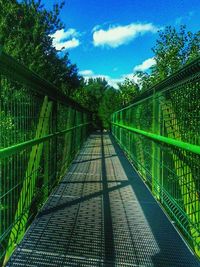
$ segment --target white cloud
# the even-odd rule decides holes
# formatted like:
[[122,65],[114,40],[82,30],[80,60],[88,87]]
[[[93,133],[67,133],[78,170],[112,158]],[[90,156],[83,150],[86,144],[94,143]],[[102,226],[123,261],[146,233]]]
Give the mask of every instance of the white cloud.
[[122,75],[122,80],[123,82],[125,78],[127,78],[134,81],[135,83],[139,84],[140,80],[140,79],[136,74],[132,73],[128,74],[126,74]]
[[126,78],[128,78],[132,80],[136,83],[139,83],[139,78],[135,75],[133,73],[121,75],[119,78],[113,78],[107,75],[99,74],[93,74],[95,73],[91,70],[85,70],[83,71],[79,71],[79,75],[80,73],[87,81],[89,78],[93,78],[93,79],[97,78],[101,78],[107,80],[108,84],[116,89],[118,89],[118,83],[122,83],[125,79]]
[[154,57],[150,58],[142,62],[143,63],[134,67],[134,71],[143,71],[147,70],[151,67],[156,64],[156,62],[154,58],[152,58]]
[[75,38],[71,38],[73,39],[66,41],[58,43],[57,43],[54,45],[57,51],[58,50],[62,50],[71,49],[79,46],[80,44],[79,40]]
[[83,76],[89,76],[94,74],[92,70],[81,70],[83,71],[79,71],[79,74]]
[[115,87],[113,88],[118,89],[118,82],[119,84],[122,80],[122,78],[117,78],[119,79],[115,78],[116,79],[109,77],[111,76],[105,76],[105,78],[110,86]]
[[139,35],[142,35],[148,32],[155,33],[159,30],[158,28],[151,23],[143,23],[145,24],[139,23],[133,23],[128,25],[122,26],[110,26],[108,30],[97,29],[97,30],[93,32],[93,42],[94,46],[108,46],[114,48],[115,48],[128,43]]
[[54,33],[55,34],[50,35],[51,38],[53,38],[53,45],[56,49],[57,50],[62,50],[71,49],[79,46],[80,44],[80,42],[76,37],[79,35],[78,32],[74,29],[71,28],[66,31],[64,31],[64,29],[59,30]]
[[70,30],[69,28],[66,32],[64,29],[58,30],[53,34],[52,33],[51,37],[56,39],[54,40],[57,42],[59,42],[72,36],[78,35],[77,34],[77,33],[75,29],[70,28]]

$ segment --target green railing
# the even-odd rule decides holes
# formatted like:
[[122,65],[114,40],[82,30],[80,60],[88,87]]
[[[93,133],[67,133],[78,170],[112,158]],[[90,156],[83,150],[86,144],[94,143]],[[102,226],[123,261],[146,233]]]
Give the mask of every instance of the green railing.
[[41,78],[18,63],[12,58],[1,51],[0,54],[0,265],[8,260],[15,247],[21,240],[27,228],[55,185],[64,174],[69,164],[72,160],[89,134],[90,117],[89,113],[73,101],[64,96],[55,86]]
[[153,194],[167,212],[190,245],[200,258],[200,58],[199,58],[159,84],[151,88],[136,99],[133,104],[123,109],[116,112],[112,115],[112,133],[119,144],[126,153]]

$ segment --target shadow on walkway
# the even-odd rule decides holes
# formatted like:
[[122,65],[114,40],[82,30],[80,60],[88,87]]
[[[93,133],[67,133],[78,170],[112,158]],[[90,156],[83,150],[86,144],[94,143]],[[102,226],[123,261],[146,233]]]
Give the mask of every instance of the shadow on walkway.
[[[160,252],[152,256],[153,266],[160,267],[177,267],[181,266],[190,267],[200,266],[200,263],[197,258],[193,255],[184,242],[160,207],[155,200],[131,164],[127,159],[124,153],[117,143],[112,135],[109,135],[113,146],[123,168],[128,178],[128,184],[130,184],[137,198],[139,204],[142,209],[149,226],[156,241],[158,245]],[[151,246],[151,244],[148,245]]]
[[[38,215],[34,223],[30,227],[22,243],[16,251],[16,257],[24,262],[24,267],[29,262],[35,266],[50,266],[36,264],[45,260],[47,262],[61,262],[59,266],[82,266],[121,267],[145,266],[168,267],[186,267],[200,266],[198,260],[193,256],[145,185],[112,136],[105,133],[101,134],[97,133],[91,136],[88,142],[74,162],[83,164],[72,164],[67,173]],[[16,263],[15,252],[11,262]],[[92,149],[91,154],[86,152],[88,147]]]

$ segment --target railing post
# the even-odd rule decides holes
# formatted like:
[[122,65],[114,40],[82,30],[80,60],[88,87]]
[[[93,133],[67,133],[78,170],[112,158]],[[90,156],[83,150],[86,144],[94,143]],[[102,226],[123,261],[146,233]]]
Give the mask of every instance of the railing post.
[[[73,158],[76,152],[76,141],[77,129],[75,128],[72,133],[72,156]],[[76,122],[76,117],[77,117],[76,115],[77,111],[75,110],[73,110],[73,125],[77,126],[75,125],[77,125]]]
[[[71,137],[71,132],[69,132],[65,134],[64,139],[64,144],[62,156],[62,161],[61,166],[60,177],[63,177],[64,173],[65,172],[68,165],[70,161],[69,159],[70,155],[71,144],[70,135]],[[70,106],[67,111],[67,129],[71,127],[72,127],[72,122],[71,117],[72,113],[72,109]]]
[[[4,263],[6,263],[10,256],[16,244],[20,241],[23,236],[26,229],[26,226],[28,219],[29,208],[34,195],[34,191],[37,177],[39,169],[39,166],[42,154],[43,147],[43,143],[32,147],[29,160],[24,180],[20,195],[18,202],[17,209],[15,215],[15,219],[10,235],[6,253]],[[40,115],[36,132],[35,138],[39,138],[45,135],[47,131],[48,127],[49,119],[51,113],[52,107],[52,102],[48,102],[48,97],[45,96]]]
[[[135,135],[134,137],[136,144],[136,148],[135,146],[136,154],[135,152],[137,167],[140,174],[146,183],[147,181],[147,173],[145,163],[145,147],[143,143],[143,140],[141,140],[141,136],[137,135]],[[141,129],[141,125],[139,121],[141,109],[142,109],[142,106],[138,105],[136,110],[136,114],[135,119],[136,117],[136,123],[135,123],[137,128],[140,129]]]
[[[188,218],[190,231],[193,241],[193,245],[196,253],[200,258],[200,240],[199,231],[196,230],[199,224],[199,220],[200,206],[199,195],[198,191],[196,187],[196,182],[193,177],[193,171],[189,163],[188,165],[186,160],[185,162],[184,157],[187,157],[186,151],[177,153],[173,152],[172,157],[174,164],[174,170],[177,177],[178,182],[181,193],[184,208]],[[180,125],[176,116],[176,113],[174,112],[172,103],[170,100],[166,100],[164,96],[162,99],[162,110],[165,123],[166,132],[169,137],[174,139],[179,140],[181,136]]]
[[[161,153],[160,148],[158,143],[154,141],[152,141],[152,192],[155,197],[160,200],[160,190],[162,187],[161,168],[162,168],[161,163]],[[159,99],[159,93],[156,93],[154,89],[152,102],[153,106],[152,126],[152,131],[155,135],[156,134],[160,135],[161,131],[161,113]]]

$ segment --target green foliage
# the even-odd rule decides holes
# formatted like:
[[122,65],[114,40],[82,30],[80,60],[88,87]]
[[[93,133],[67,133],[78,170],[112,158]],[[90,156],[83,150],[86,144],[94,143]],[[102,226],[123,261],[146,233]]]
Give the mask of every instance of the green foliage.
[[175,28],[170,26],[166,27],[164,31],[160,31],[159,37],[153,50],[155,54],[156,65],[153,70],[153,75],[158,76],[160,80],[170,75],[179,69],[184,65],[192,60],[200,54],[200,31],[194,34],[190,31],[186,31],[186,26],[181,25],[179,31]]
[[137,75],[141,79],[141,83],[142,91],[149,89],[153,85],[159,82],[165,78],[172,74],[178,70],[186,64],[193,60],[200,55],[200,31],[193,33],[186,30],[186,26],[182,25],[179,30],[174,27],[169,26],[159,32],[159,36],[153,49],[155,59],[156,63],[151,69],[151,73],[138,72]]
[[126,78],[123,83],[119,83],[118,86],[119,86],[119,90],[120,94],[119,94],[121,105],[126,106],[131,103],[133,102],[134,98],[138,95],[139,91],[139,87],[135,82],[130,79]]
[[89,110],[93,113],[93,123],[95,128],[104,128],[108,129],[110,126],[110,117],[112,113],[120,107],[119,100],[119,92],[113,88],[109,86],[106,80],[101,78],[91,78],[88,80],[82,80],[82,86],[75,92],[74,97],[75,100],[80,103]]
[[[68,53],[64,53],[58,54],[52,43],[52,39],[50,35],[64,27],[63,23],[59,20],[59,15],[64,3],[54,5],[52,10],[46,10],[39,0],[22,0],[20,3],[15,0],[0,0],[0,44],[3,45],[5,52],[14,57],[29,68],[56,85],[63,92],[67,95],[73,97],[74,99],[94,113],[94,119],[100,118],[102,126],[108,128],[109,114],[116,109],[116,107],[126,106],[133,102],[134,98],[140,93],[146,90],[156,83],[173,73],[185,64],[189,62],[199,55],[200,51],[200,32],[194,33],[187,31],[185,26],[181,26],[179,30],[173,27],[169,26],[159,32],[159,36],[153,51],[155,55],[156,65],[152,67],[151,73],[138,72],[137,75],[140,79],[140,89],[136,83],[130,79],[125,79],[125,81],[119,84],[119,90],[110,87],[105,79],[97,78],[86,81],[78,75],[77,67],[70,62]],[[5,89],[12,94],[12,88],[7,86]]]
[[106,80],[101,78],[97,78],[93,79],[91,78],[88,80],[82,80],[82,85],[79,90],[76,91],[74,95],[74,99],[80,103],[89,110],[93,113],[93,119],[95,128],[99,128],[110,129],[110,122],[111,114],[122,107],[122,105],[125,106],[131,103],[138,94],[139,92],[139,88],[137,84],[129,79],[125,79],[124,83],[119,83],[119,89],[114,89],[113,87],[109,86]]
[[83,90],[85,91],[84,93],[86,96],[86,98],[83,98],[82,101],[83,105],[89,109],[93,112],[97,113],[99,108],[100,103],[101,103],[105,92],[108,87],[109,89],[109,86],[106,80],[101,78],[92,79],[92,78],[87,81],[84,82]]
[[120,92],[117,90],[111,87],[109,88],[108,88],[104,94],[101,104],[98,111],[98,115],[102,122],[102,125],[104,129],[109,129],[110,127],[110,122],[112,113],[117,110],[121,107]]
[[146,72],[141,71],[137,71],[136,74],[140,81],[140,93],[141,93],[147,90],[155,83],[154,78],[154,76],[153,75]]
[[20,3],[13,0],[4,1],[0,0],[0,44],[4,46],[4,51],[44,78],[52,82],[67,95],[72,94],[72,91],[78,87],[80,83],[80,78],[77,73],[77,67],[71,63],[68,57],[68,53],[66,53],[61,57],[59,57],[56,50],[52,45],[52,39],[49,35],[64,27],[59,18],[60,9],[63,7],[63,1],[60,5],[55,4],[52,11],[47,11],[41,3],[41,1],[33,0],[24,0]]

